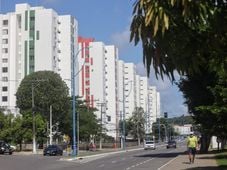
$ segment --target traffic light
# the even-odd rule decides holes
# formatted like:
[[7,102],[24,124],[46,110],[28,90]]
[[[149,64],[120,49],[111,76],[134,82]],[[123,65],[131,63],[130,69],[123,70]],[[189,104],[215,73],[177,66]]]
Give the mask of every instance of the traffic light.
[[164,112],[164,118],[168,118],[168,113],[166,112]]

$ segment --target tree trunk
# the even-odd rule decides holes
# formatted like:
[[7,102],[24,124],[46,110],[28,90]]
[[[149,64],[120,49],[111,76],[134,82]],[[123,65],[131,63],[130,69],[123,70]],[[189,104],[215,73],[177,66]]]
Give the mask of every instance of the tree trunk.
[[207,153],[209,148],[211,137],[210,135],[206,134],[202,134],[201,138],[200,142],[201,141],[200,153]]
[[224,137],[221,141],[221,150],[225,150],[224,149],[226,143],[226,139]]
[[19,151],[22,151],[22,140],[19,144]]

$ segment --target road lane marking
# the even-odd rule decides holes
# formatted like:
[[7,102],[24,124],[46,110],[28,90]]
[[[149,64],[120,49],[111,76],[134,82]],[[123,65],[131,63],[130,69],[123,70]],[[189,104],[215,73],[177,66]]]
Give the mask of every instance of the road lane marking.
[[147,160],[136,164],[126,168],[126,170],[127,170],[138,167],[139,166],[148,162],[156,158],[152,158]]
[[99,167],[104,167],[104,164],[100,164],[102,165],[99,165]]
[[157,169],[160,170],[166,166],[179,157],[180,156],[178,156],[174,158],[169,161],[165,164],[163,165],[159,168]]

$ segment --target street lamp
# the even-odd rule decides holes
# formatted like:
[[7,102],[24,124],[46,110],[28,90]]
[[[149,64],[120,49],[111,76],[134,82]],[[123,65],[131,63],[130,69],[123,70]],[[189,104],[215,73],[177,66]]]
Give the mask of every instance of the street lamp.
[[[72,107],[73,123],[73,150],[72,154],[73,156],[77,156],[77,151],[76,134],[76,130],[77,132],[76,127],[77,129],[76,124],[76,112],[75,95],[75,77],[81,70],[76,74],[75,73],[75,60],[78,56],[81,51],[85,49],[89,49],[91,47],[84,47],[77,51],[76,55],[72,55],[71,70],[71,86],[72,102]],[[85,62],[84,63],[85,65]]]
[[157,127],[158,125],[159,131],[159,144],[160,142],[160,126],[163,126],[165,130],[165,137],[167,142],[167,129],[165,124],[159,124],[161,123],[157,124],[153,124],[152,126],[156,125]]
[[[121,142],[123,145],[123,150],[127,149],[126,148],[126,141],[125,126],[125,117],[126,113],[125,108],[125,98],[126,98],[130,95],[132,88],[132,80],[128,81],[127,84],[130,82],[131,84],[129,93],[126,95],[125,94],[125,81],[123,77],[123,102],[122,100],[123,106],[122,105],[123,109],[123,116],[122,127],[122,131],[123,135],[121,135]],[[119,101],[121,102],[120,99]]]

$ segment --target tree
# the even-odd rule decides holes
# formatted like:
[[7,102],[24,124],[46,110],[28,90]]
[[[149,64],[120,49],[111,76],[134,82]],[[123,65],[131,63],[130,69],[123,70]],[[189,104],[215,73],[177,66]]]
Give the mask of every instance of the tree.
[[[179,74],[184,76],[185,80],[190,79],[198,74],[198,77],[201,77],[202,73],[208,74],[212,73],[216,81],[212,86],[202,86],[208,94],[202,95],[201,94],[198,100],[196,94],[186,98],[186,102],[189,108],[191,114],[197,115],[194,117],[199,124],[203,124],[204,132],[208,129],[204,128],[212,121],[206,121],[207,117],[212,118],[220,117],[218,123],[213,122],[212,126],[212,131],[219,130],[225,131],[226,119],[222,116],[226,114],[226,89],[227,57],[226,53],[227,43],[227,2],[223,0],[219,0],[215,1],[211,0],[207,1],[199,0],[195,1],[187,0],[166,0],[162,1],[154,0],[136,0],[133,13],[134,16],[131,25],[131,39],[129,39],[137,44],[140,40],[142,42],[143,50],[143,59],[147,69],[148,77],[150,70],[150,66],[153,65],[156,75],[167,75],[174,82],[174,71],[177,71]],[[204,147],[208,149],[210,131],[208,136],[206,133],[202,135],[207,137]],[[200,87],[200,84],[205,85],[202,81],[198,80],[196,83],[194,80],[193,84]],[[208,104],[206,98],[202,98],[203,97],[214,98]],[[188,86],[187,92],[192,91],[192,87]],[[194,102],[200,100],[196,106],[190,101]],[[226,138],[225,132],[221,134],[222,138]],[[223,24],[223,28],[219,26]]]
[[[29,115],[29,119],[25,114],[23,117],[21,115],[17,115],[16,117],[11,113],[7,111],[9,113],[5,114],[4,113],[5,110],[3,108],[0,112],[0,139],[5,141],[9,143],[18,144],[20,144],[20,151],[22,148],[22,142],[31,142],[32,134],[32,130],[31,132],[32,126],[32,120],[30,116]],[[44,131],[44,128],[42,127],[45,127],[43,120],[38,120],[36,118],[36,121],[37,133],[40,134]],[[38,141],[41,137],[41,135],[38,135]],[[41,119],[41,116],[36,116],[40,119]]]
[[60,75],[51,71],[39,71],[31,74],[25,77],[22,81],[17,91],[16,95],[17,101],[16,100],[17,105],[20,109],[22,116],[28,115],[32,116],[32,86],[34,90],[33,96],[34,94],[34,102],[35,106],[34,110],[36,115],[41,115],[46,121],[49,119],[50,105],[52,105],[53,111],[53,124],[59,123],[59,130],[64,133],[68,133],[69,131],[67,121],[69,117],[70,101],[69,94],[69,90],[65,82],[61,79]]
[[132,114],[132,116],[129,120],[130,123],[131,121],[131,127],[130,132],[134,137],[135,138],[138,140],[138,145],[140,145],[140,142],[143,137],[144,137],[145,133],[144,124],[145,126],[144,112],[143,108],[139,107],[136,107]]
[[[187,0],[165,0],[161,1],[157,0],[136,0],[134,5],[133,18],[131,25],[131,34],[130,41],[134,41],[136,45],[141,41],[143,49],[143,61],[146,66],[148,75],[149,75],[151,64],[154,67],[156,74],[165,75],[169,76],[174,81],[174,71],[176,71],[180,74],[190,74],[198,72],[201,66],[206,66],[206,61],[214,60],[217,66],[221,63],[225,62],[226,54],[224,49],[226,49],[226,38],[227,22],[226,15],[227,11],[226,7],[227,5],[226,1],[222,0],[215,1],[211,0],[207,1],[199,0],[195,1]],[[223,24],[223,28],[219,26]]]
[[97,118],[97,116],[93,112],[98,110],[94,108],[90,108],[90,107],[86,105],[86,101],[83,101],[81,100],[77,97],[76,103],[77,107],[76,105],[77,110],[77,114],[79,114],[79,128],[80,140],[83,141],[90,142],[90,137],[93,136],[97,136],[100,134],[101,130],[101,126],[98,121]]
[[180,83],[178,85],[180,89],[183,93],[185,100],[185,102],[188,106],[189,111],[193,116],[193,117],[197,124],[200,124],[201,128],[202,138],[201,148],[201,152],[206,152],[208,149],[210,142],[210,137],[215,134],[215,129],[217,117],[209,111],[204,112],[198,109],[201,106],[208,106],[214,103],[214,97],[208,87],[213,87],[216,83],[217,78],[214,72],[209,72],[205,67],[201,73],[202,74],[191,75],[184,79],[181,79]]

